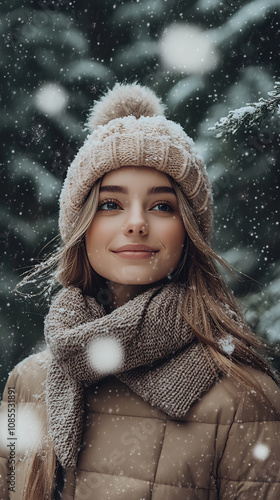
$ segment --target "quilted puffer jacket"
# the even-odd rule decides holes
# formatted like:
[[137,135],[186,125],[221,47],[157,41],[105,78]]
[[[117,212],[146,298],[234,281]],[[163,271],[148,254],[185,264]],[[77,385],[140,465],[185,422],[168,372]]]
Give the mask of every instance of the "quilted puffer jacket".
[[[86,389],[86,413],[83,440],[76,469],[66,470],[62,499],[69,500],[220,500],[280,500],[280,423],[275,415],[246,391],[240,392],[228,377],[224,377],[197,401],[183,419],[175,420],[145,402],[114,377],[108,377],[98,384]],[[9,388],[15,388],[16,398],[16,412],[25,407],[25,419],[43,399],[48,355],[48,351],[27,358],[14,369],[7,383],[1,408],[0,423],[2,427],[7,411]],[[0,500],[21,500],[25,463],[24,456],[17,456],[15,468],[15,492],[8,492],[9,466],[8,460],[9,452],[6,429],[1,429],[0,489]],[[274,403],[280,413],[280,390],[268,376],[254,370],[253,372],[267,395]]]

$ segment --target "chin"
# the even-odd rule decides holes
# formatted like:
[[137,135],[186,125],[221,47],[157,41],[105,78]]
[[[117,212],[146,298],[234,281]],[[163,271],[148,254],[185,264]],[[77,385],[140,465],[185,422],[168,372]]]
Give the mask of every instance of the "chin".
[[153,276],[139,276],[139,273],[138,275],[124,278],[114,276],[114,278],[109,278],[109,280],[122,285],[138,286],[141,285],[145,286],[154,284],[161,281],[166,278],[167,278],[168,274],[163,275]]

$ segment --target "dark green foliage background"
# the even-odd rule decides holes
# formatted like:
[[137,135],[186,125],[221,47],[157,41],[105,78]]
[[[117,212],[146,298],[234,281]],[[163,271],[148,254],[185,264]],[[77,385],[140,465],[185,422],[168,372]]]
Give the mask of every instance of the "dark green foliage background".
[[[2,388],[9,369],[43,344],[43,319],[48,307],[40,300],[26,300],[12,292],[21,275],[36,260],[43,246],[57,235],[58,196],[66,170],[86,136],[83,127],[90,104],[117,81],[138,81],[153,88],[166,102],[168,116],[181,124],[194,139],[205,158],[212,181],[216,213],[213,243],[215,249],[239,269],[253,278],[237,281],[227,278],[231,287],[247,307],[247,317],[256,332],[272,344],[274,364],[279,367],[280,318],[279,211],[279,115],[269,116],[258,127],[241,131],[225,142],[214,138],[207,129],[229,111],[266,96],[279,77],[279,56],[280,34],[279,30],[280,10],[279,2],[255,0],[251,1],[221,2],[214,0],[187,1],[163,0],[116,1],[111,0],[75,1],[58,0],[20,1],[13,0],[2,3],[1,12],[1,135],[0,149],[1,163],[1,219],[0,236],[2,256],[1,287],[0,383]],[[168,26],[178,22],[192,23],[212,32],[220,59],[214,71],[199,75],[191,75],[166,69],[162,63],[159,50],[161,35]],[[38,89],[47,82],[59,84],[67,92],[68,107],[60,114],[48,116],[36,107],[34,97]]]

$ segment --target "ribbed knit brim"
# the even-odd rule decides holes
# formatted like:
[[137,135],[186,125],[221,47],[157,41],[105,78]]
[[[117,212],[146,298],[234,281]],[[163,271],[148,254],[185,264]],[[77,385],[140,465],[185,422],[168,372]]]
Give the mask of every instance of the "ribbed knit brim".
[[[188,200],[204,237],[209,240],[211,235],[213,218],[211,188],[203,160],[200,155],[196,152],[193,141],[184,131],[181,126],[161,115],[155,116],[136,116],[130,115],[112,119],[104,125],[97,125],[96,129],[91,132],[69,168],[62,190],[60,198],[60,210],[59,225],[62,238],[66,243],[73,233],[81,209],[94,183],[107,173],[123,166],[142,166],[154,168],[169,175],[176,181]],[[126,92],[128,96],[130,86],[126,85]],[[104,96],[103,100],[108,108],[108,102]],[[109,93],[115,97],[114,89]],[[139,97],[136,103],[139,108]],[[92,118],[96,121],[96,115]]]

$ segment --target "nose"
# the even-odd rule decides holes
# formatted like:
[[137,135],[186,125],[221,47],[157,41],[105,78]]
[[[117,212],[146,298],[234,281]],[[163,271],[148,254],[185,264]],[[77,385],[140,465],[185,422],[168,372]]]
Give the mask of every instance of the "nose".
[[124,234],[129,235],[135,235],[146,236],[149,232],[148,224],[143,211],[140,207],[138,207],[130,210],[127,217],[127,221],[125,222],[123,227],[124,233]]

